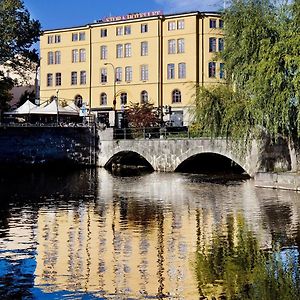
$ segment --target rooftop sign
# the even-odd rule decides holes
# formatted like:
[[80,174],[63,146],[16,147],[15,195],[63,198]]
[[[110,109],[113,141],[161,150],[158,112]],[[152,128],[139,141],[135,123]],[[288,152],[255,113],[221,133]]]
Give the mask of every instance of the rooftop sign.
[[155,11],[139,13],[131,13],[126,15],[120,16],[106,17],[102,19],[102,22],[107,22],[120,21],[136,19],[146,17],[150,17],[163,15],[163,12],[159,10],[160,11]]

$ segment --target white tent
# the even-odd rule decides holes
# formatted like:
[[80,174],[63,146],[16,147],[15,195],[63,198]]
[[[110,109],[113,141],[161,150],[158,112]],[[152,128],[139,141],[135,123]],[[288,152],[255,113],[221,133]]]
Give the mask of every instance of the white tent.
[[44,107],[37,107],[30,112],[31,114],[50,115],[56,115],[57,113],[60,115],[79,115],[79,111],[74,108],[73,108],[70,106],[63,107],[59,105],[57,107],[57,103],[56,101],[52,101],[51,103]]
[[10,115],[22,115],[31,114],[33,110],[34,110],[39,107],[31,102],[32,101],[27,100],[25,103],[16,109],[12,111],[8,112],[3,113],[5,114]]

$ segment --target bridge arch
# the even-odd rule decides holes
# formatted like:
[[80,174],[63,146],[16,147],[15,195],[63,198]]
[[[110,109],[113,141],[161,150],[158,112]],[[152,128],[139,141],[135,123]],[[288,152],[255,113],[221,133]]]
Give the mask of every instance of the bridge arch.
[[182,165],[189,160],[191,160],[197,156],[203,155],[214,155],[221,158],[222,157],[231,161],[238,166],[245,172],[250,176],[252,176],[252,174],[251,167],[247,164],[247,160],[243,157],[241,155],[235,154],[235,152],[229,149],[221,147],[222,148],[216,148],[213,144],[211,147],[207,147],[207,144],[205,148],[206,149],[197,147],[190,149],[178,157],[174,170],[175,171],[179,170]]
[[182,172],[210,174],[224,173],[233,174],[245,174],[249,175],[245,169],[239,163],[228,157],[223,154],[212,152],[202,152],[191,156],[184,160],[176,167],[175,172]]
[[131,150],[122,150],[113,154],[104,166],[107,169],[112,170],[117,167],[134,168],[142,168],[146,170],[153,171],[154,169],[148,160],[142,155],[135,151]]

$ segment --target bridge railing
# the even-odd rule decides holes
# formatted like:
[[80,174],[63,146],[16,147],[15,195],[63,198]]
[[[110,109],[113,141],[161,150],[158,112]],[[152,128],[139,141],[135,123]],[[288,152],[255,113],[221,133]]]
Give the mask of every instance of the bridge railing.
[[196,137],[189,129],[186,125],[185,127],[158,127],[136,128],[114,128],[114,139],[174,139],[191,138]]

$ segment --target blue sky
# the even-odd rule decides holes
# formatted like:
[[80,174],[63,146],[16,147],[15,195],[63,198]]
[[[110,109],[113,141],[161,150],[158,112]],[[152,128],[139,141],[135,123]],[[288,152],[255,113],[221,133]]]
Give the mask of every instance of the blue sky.
[[165,13],[183,12],[192,10],[207,11],[214,11],[223,7],[223,0],[23,0],[26,8],[30,11],[32,18],[37,19],[41,22],[43,29],[50,29],[83,25],[89,23],[107,16],[112,16],[125,15],[128,13],[161,10]]

